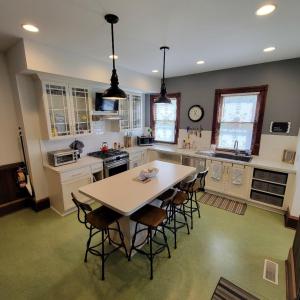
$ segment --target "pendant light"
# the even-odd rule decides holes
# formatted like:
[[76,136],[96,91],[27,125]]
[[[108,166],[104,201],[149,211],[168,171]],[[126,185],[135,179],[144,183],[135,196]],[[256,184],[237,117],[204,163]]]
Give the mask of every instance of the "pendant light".
[[171,49],[167,46],[163,46],[159,48],[161,49],[159,50],[163,50],[163,76],[162,81],[160,94],[158,98],[156,99],[155,103],[160,103],[171,104],[171,99],[167,97],[167,93],[165,83],[165,51]]
[[102,98],[107,99],[126,99],[127,97],[126,93],[121,89],[118,86],[119,84],[117,72],[115,66],[115,57],[114,40],[114,36],[113,25],[117,23],[119,20],[118,16],[111,14],[107,14],[106,16],[105,14],[105,19],[110,25],[111,23],[111,28],[112,48],[112,53],[113,67],[111,79],[111,85],[108,89],[103,92]]

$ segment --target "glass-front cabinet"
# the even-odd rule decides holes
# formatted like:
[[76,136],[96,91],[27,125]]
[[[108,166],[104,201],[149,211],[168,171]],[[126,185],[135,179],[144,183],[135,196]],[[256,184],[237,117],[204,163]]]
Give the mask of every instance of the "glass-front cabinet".
[[44,103],[47,125],[47,138],[52,139],[61,138],[69,136],[73,136],[91,134],[92,130],[91,125],[91,100],[88,88],[77,87],[64,84],[43,82]]
[[90,134],[91,132],[91,123],[90,112],[91,110],[89,97],[89,93],[88,89],[84,88],[80,88],[72,87],[71,96],[72,94],[72,106],[74,113],[74,130],[76,135],[86,134]]
[[142,95],[127,94],[127,99],[121,100],[119,100],[119,114],[121,118],[120,123],[120,129],[123,130],[127,130],[138,129],[142,128]]

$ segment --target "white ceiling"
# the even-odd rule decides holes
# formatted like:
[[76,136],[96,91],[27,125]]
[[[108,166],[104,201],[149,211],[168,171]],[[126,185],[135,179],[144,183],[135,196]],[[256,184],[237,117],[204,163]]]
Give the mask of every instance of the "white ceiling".
[[[17,0],[0,0],[0,50],[4,51],[20,37],[33,40],[44,44],[101,60],[108,60],[108,56],[111,52],[110,39],[110,28],[103,18],[106,13],[115,13],[120,17],[120,21],[115,27],[116,51],[119,56],[117,65],[153,76],[161,76],[162,62],[162,56],[159,47],[164,44],[172,47],[167,55],[167,77],[182,75],[290,58],[300,57],[300,0],[269,0],[279,7],[272,15],[261,17],[255,16],[255,10],[267,1],[263,0],[129,0]],[[40,30],[39,34],[24,32],[19,25],[26,22],[36,24]],[[262,49],[269,46],[276,46],[276,51],[269,53],[263,53]],[[196,60],[206,60],[205,65],[196,65]],[[161,73],[155,74],[151,73],[152,69],[159,69]]]

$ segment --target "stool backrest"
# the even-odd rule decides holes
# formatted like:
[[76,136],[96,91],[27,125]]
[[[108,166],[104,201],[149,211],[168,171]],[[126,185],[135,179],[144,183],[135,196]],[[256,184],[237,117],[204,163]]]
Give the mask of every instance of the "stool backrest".
[[205,180],[206,176],[208,173],[208,168],[204,171],[200,172],[197,174],[197,178],[199,181],[200,186],[199,187],[199,191],[203,191],[204,193],[205,189]]
[[72,199],[77,208],[77,217],[79,222],[85,225],[88,229],[90,228],[87,222],[87,216],[88,212],[91,212],[92,210],[91,206],[88,204],[80,202],[76,197],[73,192],[71,193]]
[[182,191],[178,191],[174,197],[173,196],[173,201],[175,201],[179,199],[183,202],[183,201],[188,199],[188,197],[187,193]]

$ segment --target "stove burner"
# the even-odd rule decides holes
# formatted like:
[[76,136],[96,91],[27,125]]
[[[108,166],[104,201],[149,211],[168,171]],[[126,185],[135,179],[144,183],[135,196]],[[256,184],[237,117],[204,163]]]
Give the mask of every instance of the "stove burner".
[[129,156],[129,154],[125,151],[123,151],[115,149],[110,149],[106,152],[103,152],[99,151],[88,153],[88,156],[91,156],[99,158],[105,161],[105,162],[119,160],[119,159],[128,158]]

